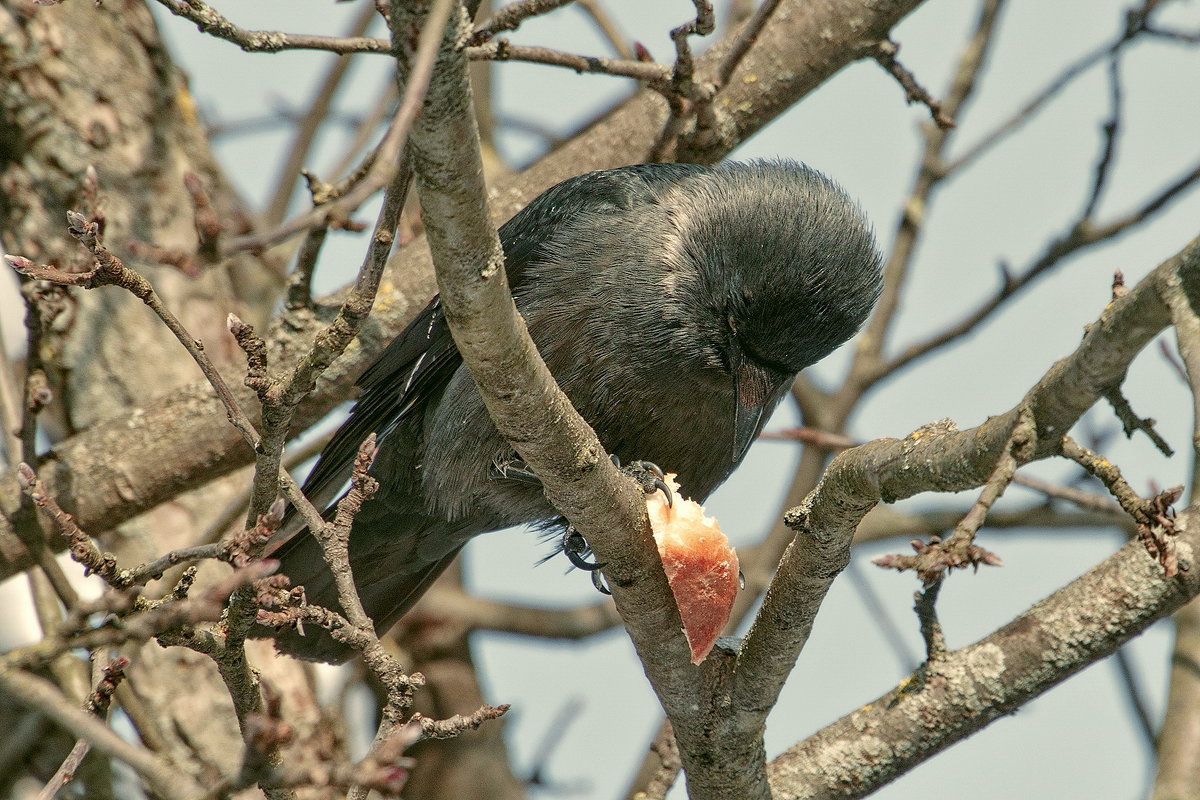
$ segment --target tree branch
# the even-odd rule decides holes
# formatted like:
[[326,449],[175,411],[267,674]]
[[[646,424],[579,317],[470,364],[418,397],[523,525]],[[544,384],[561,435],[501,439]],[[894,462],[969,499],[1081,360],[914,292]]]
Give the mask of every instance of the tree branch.
[[900,686],[785,751],[770,764],[769,773],[776,800],[859,798],[1040,694],[1103,657],[1200,592],[1200,569],[1196,569],[1195,554],[1200,552],[1200,509],[1192,507],[1185,512],[1180,546],[1192,568],[1168,580],[1138,542],[1131,542],[1080,578],[1034,606],[991,635],[930,665],[924,682],[915,690],[907,679]]

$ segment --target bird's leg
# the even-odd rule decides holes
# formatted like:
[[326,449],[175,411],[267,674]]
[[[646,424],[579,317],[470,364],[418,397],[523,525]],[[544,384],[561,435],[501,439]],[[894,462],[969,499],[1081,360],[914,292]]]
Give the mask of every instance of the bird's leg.
[[521,460],[515,457],[504,461],[496,461],[493,466],[499,477],[518,481],[524,483],[541,485],[541,479]]
[[[673,492],[664,480],[665,475],[662,469],[652,462],[639,460],[623,466],[616,455],[610,455],[612,463],[628,477],[632,478],[647,495],[660,489],[664,494],[669,507],[673,507]],[[508,459],[495,461],[493,467],[500,478],[513,480],[530,484],[541,484],[541,479],[525,462],[515,456]]]
[[658,489],[664,493],[668,507],[673,507],[673,492],[665,481],[665,473],[660,467],[649,461],[639,460],[623,466],[616,455],[610,455],[612,463],[627,476],[633,479],[646,494],[651,494]]

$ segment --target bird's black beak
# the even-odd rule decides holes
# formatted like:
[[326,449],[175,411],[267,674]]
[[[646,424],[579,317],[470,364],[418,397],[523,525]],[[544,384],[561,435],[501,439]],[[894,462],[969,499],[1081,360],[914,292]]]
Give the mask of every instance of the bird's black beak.
[[735,408],[733,462],[740,462],[765,423],[765,419],[773,408],[778,397],[778,380],[768,372],[752,364],[743,361],[734,372],[735,388]]

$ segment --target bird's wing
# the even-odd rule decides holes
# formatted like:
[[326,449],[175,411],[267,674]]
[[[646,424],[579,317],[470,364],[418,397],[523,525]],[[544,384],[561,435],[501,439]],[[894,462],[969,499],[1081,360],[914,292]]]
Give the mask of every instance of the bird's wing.
[[[364,373],[357,382],[363,391],[349,418],[326,447],[304,485],[304,491],[318,507],[330,505],[345,485],[359,444],[373,431],[381,440],[399,422],[438,398],[461,363],[438,298],[434,298]],[[498,230],[506,259],[506,270],[511,289],[520,302],[527,266],[544,258],[558,233],[580,214],[629,209],[636,204],[651,201],[658,190],[708,168],[687,164],[655,164],[632,166],[590,173],[569,179],[543,193]]]

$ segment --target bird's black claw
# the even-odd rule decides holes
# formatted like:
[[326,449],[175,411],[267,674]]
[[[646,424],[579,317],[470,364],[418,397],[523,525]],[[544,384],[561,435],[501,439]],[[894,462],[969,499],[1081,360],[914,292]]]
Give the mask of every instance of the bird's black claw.
[[579,569],[596,573],[605,566],[606,562],[588,562],[584,556],[590,550],[584,537],[573,528],[569,528],[562,539],[562,548],[572,565]]
[[623,469],[626,471],[643,471],[649,473],[659,479],[665,479],[665,472],[656,464],[652,462],[644,460],[638,460],[630,463],[627,467],[623,467],[619,457],[614,454],[609,456],[613,464],[619,469]]
[[662,491],[665,496],[668,507],[673,507],[673,492],[665,481],[665,473],[658,465],[652,462],[641,460],[635,461],[623,467],[618,457],[614,454],[610,456],[612,463],[625,474],[635,480],[647,495],[657,491]]
[[655,478],[653,484],[654,488],[662,491],[665,496],[668,507],[673,509],[673,492],[665,481],[659,478]]
[[596,570],[591,572],[592,581],[594,586],[600,593],[611,596],[611,591],[606,584],[603,574],[598,570]]

